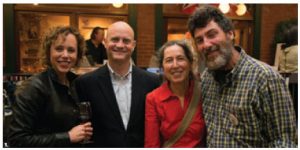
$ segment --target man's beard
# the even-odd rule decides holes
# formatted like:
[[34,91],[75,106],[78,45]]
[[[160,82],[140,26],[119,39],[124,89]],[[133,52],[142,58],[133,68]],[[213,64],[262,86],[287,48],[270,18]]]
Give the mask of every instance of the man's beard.
[[[232,56],[232,52],[231,48],[232,44],[230,40],[226,40],[225,42],[222,42],[218,45],[214,45],[206,49],[202,54],[205,61],[206,66],[208,69],[209,70],[217,70],[221,69],[221,68],[226,66],[230,60]],[[211,51],[213,51],[216,50],[220,51],[219,55],[213,58],[209,59],[208,58],[208,53]]]

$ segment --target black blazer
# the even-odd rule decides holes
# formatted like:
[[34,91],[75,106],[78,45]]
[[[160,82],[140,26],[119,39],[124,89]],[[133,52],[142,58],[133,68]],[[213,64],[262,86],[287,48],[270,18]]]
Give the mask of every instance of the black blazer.
[[[70,130],[75,126],[80,124],[76,95],[73,88],[69,88],[58,81],[58,77],[53,69],[48,69],[43,72],[31,77],[23,82],[16,90],[16,100],[13,106],[13,118],[9,128],[9,135],[8,140],[10,147],[81,147],[81,144],[71,144],[68,132]],[[77,76],[69,71],[67,77],[71,83]]]
[[93,136],[93,147],[121,147],[125,148],[130,147],[144,147],[144,129],[145,107],[145,100],[146,94],[150,92],[154,89],[158,87],[160,83],[159,77],[152,73],[147,72],[134,66],[133,65],[132,72],[132,97],[130,114],[130,118],[128,123],[127,130],[125,130],[120,113],[114,92],[109,72],[108,66],[106,65],[94,71],[83,75],[75,80],[75,84],[78,94],[80,101],[90,101],[92,108],[92,125],[94,129]]

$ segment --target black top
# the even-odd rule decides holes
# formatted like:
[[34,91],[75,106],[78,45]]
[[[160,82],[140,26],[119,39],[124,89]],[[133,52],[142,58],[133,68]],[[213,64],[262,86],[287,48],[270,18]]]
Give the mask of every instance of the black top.
[[[86,41],[87,52],[86,53],[87,56],[92,56],[92,61],[99,64],[103,64],[103,60],[106,59],[107,59],[106,50],[103,44],[101,43],[97,46],[99,47],[95,47],[95,45],[93,44],[91,39],[90,39]],[[91,60],[89,60],[92,65],[94,63],[91,63]]]
[[[79,112],[77,104],[78,100],[75,92],[73,89],[61,84],[58,80],[58,77],[53,69],[49,69],[39,74],[31,77],[23,82],[18,88],[16,92],[16,100],[13,106],[13,119],[10,125],[9,135],[8,139],[10,147],[76,147],[81,145],[72,144],[69,138],[68,131],[80,123],[79,116]],[[70,72],[66,75],[71,83],[77,76]]]

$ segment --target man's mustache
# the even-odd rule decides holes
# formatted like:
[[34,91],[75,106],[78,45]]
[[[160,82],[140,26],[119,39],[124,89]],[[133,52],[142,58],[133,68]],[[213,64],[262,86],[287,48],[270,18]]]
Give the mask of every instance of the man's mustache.
[[213,45],[209,47],[204,49],[204,54],[206,57],[208,53],[215,50],[219,49],[221,47],[218,45]]

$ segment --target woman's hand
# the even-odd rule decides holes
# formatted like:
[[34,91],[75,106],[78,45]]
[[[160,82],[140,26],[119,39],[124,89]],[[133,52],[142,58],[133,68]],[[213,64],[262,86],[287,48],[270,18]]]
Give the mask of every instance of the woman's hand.
[[71,143],[76,143],[81,142],[81,141],[90,139],[93,133],[93,129],[91,125],[91,122],[86,122],[86,123],[78,125],[74,127],[68,132],[70,139]]

